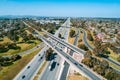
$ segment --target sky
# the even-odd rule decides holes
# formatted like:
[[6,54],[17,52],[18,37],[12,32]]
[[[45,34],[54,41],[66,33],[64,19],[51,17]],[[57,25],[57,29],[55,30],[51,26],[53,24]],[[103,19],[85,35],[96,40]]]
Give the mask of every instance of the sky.
[[55,16],[72,17],[108,17],[112,18],[112,17],[116,18],[120,18],[120,0],[0,0],[0,15],[27,15],[44,16]]

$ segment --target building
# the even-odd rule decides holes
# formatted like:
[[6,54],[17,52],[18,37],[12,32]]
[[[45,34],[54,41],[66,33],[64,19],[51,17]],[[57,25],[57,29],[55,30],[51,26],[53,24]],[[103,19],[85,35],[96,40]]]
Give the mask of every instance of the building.
[[96,38],[100,40],[104,40],[106,37],[106,35],[102,33],[100,33],[96,35]]

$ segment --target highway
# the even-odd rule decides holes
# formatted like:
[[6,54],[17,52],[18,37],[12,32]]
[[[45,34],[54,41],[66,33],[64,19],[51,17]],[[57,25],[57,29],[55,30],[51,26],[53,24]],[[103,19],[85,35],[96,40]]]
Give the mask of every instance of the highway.
[[[90,71],[89,69],[83,66],[83,64],[81,64],[78,62],[69,55],[64,52],[64,51],[55,46],[57,46],[52,43],[45,38],[44,38],[45,37],[39,36],[40,39],[42,39],[47,45],[50,46],[53,50],[56,51],[61,57],[64,58],[68,63],[74,65],[77,69],[82,70],[85,74],[88,75],[92,80],[101,80],[101,77],[100,76],[98,77],[99,76]],[[81,66],[82,65],[82,66]]]
[[[66,80],[66,79],[68,72],[70,64],[68,62],[64,61],[64,67],[61,75],[60,80]],[[66,30],[65,31],[63,35],[65,41],[68,42],[68,38],[70,29],[70,19],[68,19],[67,23],[66,21],[66,26],[64,26]]]
[[[81,64],[80,66],[79,62],[78,62],[71,57],[71,56],[67,54],[63,51],[57,47],[55,47],[57,46],[52,44],[54,43],[52,43],[45,38],[41,36],[37,36],[42,40],[54,50],[64,59],[70,64],[71,64],[76,68],[81,71],[82,69],[82,73],[83,72],[91,78],[89,79],[97,80],[101,80],[101,76],[98,75],[92,71],[91,70],[91,69],[86,68],[84,64],[84,66]],[[66,43],[70,45],[72,44]],[[73,49],[71,50],[75,50],[76,49]],[[74,48],[74,46],[72,46],[73,48]],[[63,44],[64,44],[64,43],[63,42]],[[67,45],[67,46],[68,46],[69,45]],[[79,48],[77,48],[77,49],[78,49]],[[81,51],[81,50],[80,49],[80,51]],[[81,67],[81,65],[82,65],[82,66]],[[75,47],[75,48],[76,48],[76,47]]]
[[[85,74],[88,75],[91,79],[94,79],[94,80],[100,80],[100,78],[99,77],[95,75],[95,73],[89,70],[88,68],[85,68],[86,67],[80,66],[78,62],[74,60],[72,57],[62,51],[62,50],[56,47],[55,47],[55,45],[53,46],[52,43],[47,40],[47,39],[44,38],[44,37],[38,37],[41,39],[48,45],[51,46],[52,49],[55,50],[57,53],[60,53],[59,55],[62,56],[62,58],[64,58],[70,64],[72,63],[72,65],[74,65],[77,69],[82,70]],[[71,46],[71,44],[67,43],[68,45],[67,46],[70,45]],[[74,46],[72,46],[74,48]],[[75,49],[73,49],[74,51]],[[66,57],[67,57],[67,60]],[[80,50],[82,52],[81,50]],[[64,43],[63,43],[64,44]],[[52,45],[52,46],[51,46]],[[55,48],[54,48],[55,47]],[[75,47],[76,48],[76,47]],[[77,48],[78,49],[78,48]],[[62,55],[61,55],[62,54]]]
[[66,42],[67,41],[61,40],[61,39],[56,37],[50,33],[47,32],[43,30],[50,38],[62,44],[62,45],[66,46],[71,49],[75,52],[80,53],[82,55],[84,55],[85,51],[84,51],[77,47],[71,44]]
[[[58,72],[57,74],[58,69],[62,66],[56,64],[61,64],[59,62],[61,58],[59,58],[61,57],[57,55],[55,56],[56,58],[54,60],[50,61],[48,65],[47,65],[45,69],[39,78],[39,80],[57,80],[58,76]],[[55,68],[51,71],[49,67],[51,66],[52,61],[55,61],[56,63]]]
[[[65,61],[64,66],[64,67],[60,80],[66,80],[67,78],[67,76],[70,65]],[[76,45],[77,44],[80,33],[80,30],[78,30],[78,32],[75,38],[73,45]],[[72,56],[74,51],[70,50],[70,53],[68,53]]]
[[[59,63],[61,62],[61,57],[59,55],[55,55],[56,58],[54,60],[50,61],[46,67],[46,68],[39,77],[39,80],[57,80],[59,76],[60,74],[61,76],[60,71],[59,69],[61,69],[63,65]],[[55,66],[55,67],[51,72],[49,68],[51,66],[51,62],[54,61],[58,64],[60,64],[60,65]],[[62,32],[64,28],[65,27],[61,27],[55,32],[55,36],[58,37],[58,34]],[[68,20],[66,20],[64,24],[61,26],[64,26]],[[52,39],[51,41],[50,39],[51,43],[55,43]],[[61,47],[61,45],[56,45],[59,47]],[[65,35],[67,35],[66,33]]]
[[34,76],[36,72],[40,67],[45,59],[44,56],[45,58],[45,51],[49,48],[47,47],[44,48],[35,56],[34,57],[22,70],[14,79],[15,80],[29,80],[33,79]]

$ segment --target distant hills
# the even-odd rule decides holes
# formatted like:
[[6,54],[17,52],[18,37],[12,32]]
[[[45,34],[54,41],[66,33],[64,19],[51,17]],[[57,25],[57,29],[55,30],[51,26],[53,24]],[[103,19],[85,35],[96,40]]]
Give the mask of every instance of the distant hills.
[[[9,19],[22,18],[67,18],[67,15],[66,17],[56,16],[41,16],[27,15],[0,15],[0,19],[8,18]],[[72,17],[70,18],[74,18],[87,19],[103,19],[116,20],[120,20],[120,18],[110,18],[96,17]]]

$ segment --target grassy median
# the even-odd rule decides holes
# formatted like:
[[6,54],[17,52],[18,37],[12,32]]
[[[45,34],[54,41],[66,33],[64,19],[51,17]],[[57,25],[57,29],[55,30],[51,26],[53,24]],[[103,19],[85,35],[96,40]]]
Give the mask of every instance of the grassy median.
[[37,73],[33,80],[38,80],[38,78],[41,73],[45,67],[45,66],[47,63],[47,61],[45,61],[42,65],[38,72]]

